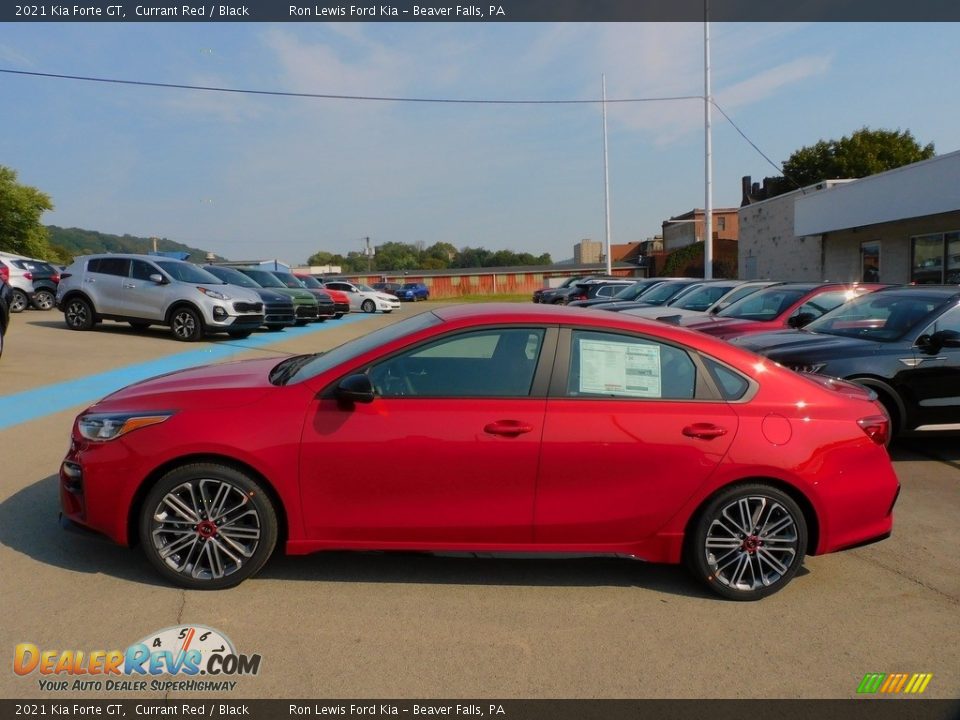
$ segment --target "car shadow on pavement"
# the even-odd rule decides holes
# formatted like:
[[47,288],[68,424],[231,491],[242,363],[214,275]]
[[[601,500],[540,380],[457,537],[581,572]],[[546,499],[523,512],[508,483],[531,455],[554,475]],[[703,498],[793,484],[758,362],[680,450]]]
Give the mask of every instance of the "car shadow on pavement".
[[894,441],[889,448],[891,458],[895,461],[901,461],[927,459],[935,460],[960,467],[960,443],[956,434],[951,435],[940,434],[938,435],[928,435],[922,438],[904,438]]
[[[356,582],[370,583],[560,587],[629,587],[694,598],[715,599],[714,595],[699,586],[682,566],[656,564],[618,557],[596,557],[546,556],[528,553],[514,556],[465,553],[448,553],[332,551],[303,556],[285,556],[278,550],[252,582],[262,579],[337,583]],[[64,531],[58,524],[58,477],[53,475],[27,486],[0,503],[0,543],[41,563],[74,572],[105,575],[141,584],[168,587],[167,583],[156,574],[138,550],[123,547],[97,535]],[[798,579],[810,573],[806,568],[801,568]]]
[[164,582],[153,570],[138,550],[123,547],[96,535],[78,534],[66,531],[58,525],[59,498],[58,477],[53,475],[27,486],[0,503],[0,543],[41,563],[80,573],[101,574],[150,585],[165,586]]

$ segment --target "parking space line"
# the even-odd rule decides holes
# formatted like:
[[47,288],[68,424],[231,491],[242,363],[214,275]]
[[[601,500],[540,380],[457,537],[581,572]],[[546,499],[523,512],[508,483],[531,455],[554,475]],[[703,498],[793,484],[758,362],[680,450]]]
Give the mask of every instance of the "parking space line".
[[245,339],[209,343],[200,348],[75,379],[34,388],[0,398],[0,430],[43,417],[80,405],[88,404],[132,383],[162,374],[223,360],[246,350],[253,350],[329,329],[376,317],[376,315],[350,314],[333,323],[328,322],[288,328],[282,333],[265,333],[253,335]]

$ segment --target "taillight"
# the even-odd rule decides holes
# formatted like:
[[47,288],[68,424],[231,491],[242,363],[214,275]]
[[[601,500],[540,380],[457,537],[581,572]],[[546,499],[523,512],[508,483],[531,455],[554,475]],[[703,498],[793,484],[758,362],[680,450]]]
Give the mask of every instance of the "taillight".
[[60,274],[55,274],[51,276],[51,280],[55,283],[59,283],[61,279],[61,278]]
[[32,281],[33,277],[31,272],[25,272],[23,276],[26,280],[28,280]]
[[0,281],[9,282],[9,269],[4,265],[0,263]]
[[890,420],[884,415],[873,415],[859,419],[857,423],[867,436],[878,445],[884,446],[888,443],[890,435]]

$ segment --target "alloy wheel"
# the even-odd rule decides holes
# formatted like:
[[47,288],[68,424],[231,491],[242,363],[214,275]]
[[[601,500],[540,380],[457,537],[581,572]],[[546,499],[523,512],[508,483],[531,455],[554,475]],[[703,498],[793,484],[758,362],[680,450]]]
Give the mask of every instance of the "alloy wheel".
[[10,304],[10,312],[17,313],[24,311],[27,307],[29,303],[27,295],[19,289],[14,289]]

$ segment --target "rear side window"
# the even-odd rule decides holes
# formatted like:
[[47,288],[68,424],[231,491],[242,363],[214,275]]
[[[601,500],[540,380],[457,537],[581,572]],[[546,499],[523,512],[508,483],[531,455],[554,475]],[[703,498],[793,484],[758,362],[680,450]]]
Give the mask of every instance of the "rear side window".
[[590,331],[573,331],[570,364],[567,383],[567,395],[573,397],[607,397],[675,400],[695,398],[696,390],[696,368],[692,360],[684,350],[648,339]]
[[90,260],[88,263],[88,271],[96,273],[110,275],[126,277],[128,273],[130,261],[124,258],[114,258],[107,257]]
[[750,386],[749,381],[740,374],[721,364],[705,356],[703,360],[717,385],[723,398],[729,401],[735,401],[741,399],[746,393]]

